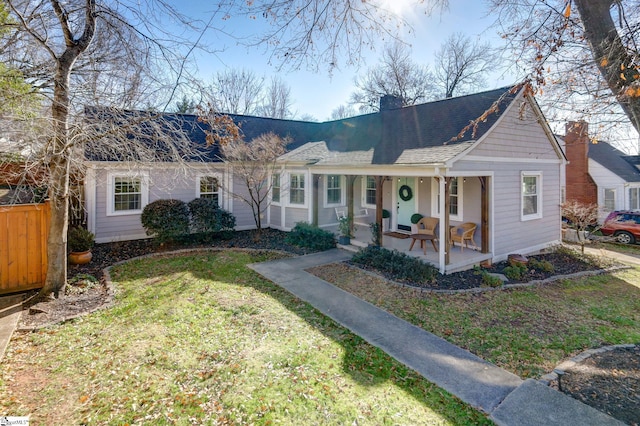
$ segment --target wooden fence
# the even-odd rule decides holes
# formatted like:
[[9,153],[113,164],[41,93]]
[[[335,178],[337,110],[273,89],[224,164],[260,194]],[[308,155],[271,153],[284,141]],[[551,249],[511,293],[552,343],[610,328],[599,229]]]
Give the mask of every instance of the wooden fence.
[[0,294],[4,294],[40,288],[43,286],[46,277],[47,257],[47,241],[50,212],[50,207],[48,203],[7,206],[0,206]]

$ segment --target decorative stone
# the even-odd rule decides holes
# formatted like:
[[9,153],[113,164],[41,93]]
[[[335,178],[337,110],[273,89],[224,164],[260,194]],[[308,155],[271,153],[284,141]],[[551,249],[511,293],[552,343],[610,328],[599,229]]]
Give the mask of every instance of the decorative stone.
[[508,261],[510,265],[514,266],[519,265],[526,266],[528,262],[528,259],[524,256],[520,254],[511,254],[509,255],[508,256]]

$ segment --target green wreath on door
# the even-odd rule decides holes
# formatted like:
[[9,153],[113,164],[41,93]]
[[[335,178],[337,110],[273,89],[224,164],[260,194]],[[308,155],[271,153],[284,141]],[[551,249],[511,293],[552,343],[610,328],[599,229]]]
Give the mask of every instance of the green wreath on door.
[[412,189],[407,185],[402,185],[399,189],[399,197],[405,202],[410,200],[413,198]]

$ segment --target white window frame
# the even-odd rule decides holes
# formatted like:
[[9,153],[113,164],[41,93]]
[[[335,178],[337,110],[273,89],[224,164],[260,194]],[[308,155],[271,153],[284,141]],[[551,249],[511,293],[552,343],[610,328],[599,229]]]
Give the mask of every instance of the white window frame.
[[[629,210],[640,210],[640,187],[629,187],[628,190],[629,201],[628,206]],[[634,206],[631,202],[635,199],[636,204]],[[635,197],[631,194],[635,192]]]
[[[521,220],[524,221],[539,219],[543,217],[542,211],[543,205],[543,191],[542,171],[521,171],[520,188],[520,208]],[[536,179],[536,213],[524,214],[525,200],[525,196],[531,196],[524,193],[524,178],[535,177]]]
[[[458,202],[458,213],[455,215],[449,213],[450,220],[456,221],[463,222],[463,200],[464,176],[456,176],[451,178],[457,179],[458,185],[458,192],[457,196]],[[432,204],[431,202],[432,210],[432,216],[439,217],[439,194],[440,186],[438,180],[434,178],[431,179],[432,191]],[[450,196],[451,199],[451,193]]]
[[[606,212],[607,211],[612,211],[616,210],[616,206],[617,198],[616,189],[614,188],[605,188],[604,187],[603,192],[602,204]],[[612,198],[613,205],[611,206],[607,206],[607,193],[610,192],[613,196],[613,200]]]
[[216,179],[218,183],[217,187],[218,191],[210,193],[204,193],[207,194],[218,194],[218,206],[221,207],[223,202],[222,197],[222,192],[221,188],[222,176],[220,173],[202,173],[197,175],[196,184],[196,198],[202,198],[203,193],[201,191],[201,179],[210,177]]
[[376,204],[367,203],[367,192],[369,189],[367,185],[368,185],[368,180],[369,178],[373,179],[373,180],[375,187],[374,191],[378,191],[377,185],[376,178],[375,176],[367,175],[368,176],[364,176],[362,187],[362,207],[375,209],[376,208]]
[[[306,172],[300,171],[302,172],[289,172],[287,175],[288,197],[287,198],[287,206],[302,208],[306,208],[308,201],[307,192],[309,181],[309,179]],[[291,181],[293,176],[302,176],[304,179],[303,196],[304,200],[303,203],[292,203],[291,200],[292,189],[291,186]]]
[[[107,209],[106,216],[120,216],[141,214],[143,209],[149,202],[149,173],[145,171],[134,173],[124,171],[120,172],[115,171],[107,173]],[[115,182],[116,178],[140,179],[140,209],[115,211]]]
[[[273,172],[271,175],[271,204],[276,205],[281,205],[282,201],[283,194],[282,187],[282,175],[279,171],[277,172]],[[276,201],[273,196],[274,192],[274,188],[278,188],[278,198]],[[277,177],[278,181],[278,186],[275,186],[275,179],[273,179]]]
[[[346,187],[346,180],[345,176],[341,175],[337,175],[333,174],[334,175],[325,175],[324,178],[325,185],[324,186],[324,208],[340,207],[345,205],[346,193],[345,189]],[[329,176],[336,176],[339,178],[339,182],[340,188],[332,188],[340,190],[340,199],[338,203],[330,203],[328,199],[329,183]]]

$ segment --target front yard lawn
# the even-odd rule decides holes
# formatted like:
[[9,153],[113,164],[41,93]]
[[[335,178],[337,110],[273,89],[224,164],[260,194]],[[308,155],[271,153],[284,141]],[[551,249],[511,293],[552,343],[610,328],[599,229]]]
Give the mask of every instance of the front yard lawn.
[[345,264],[316,267],[310,272],[366,300],[491,362],[524,378],[538,378],[552,371],[558,363],[587,349],[608,345],[640,342],[640,267],[622,270],[613,273],[574,279],[566,279],[540,286],[475,293],[437,294],[407,287],[401,287]]
[[34,333],[20,333],[12,339],[0,371],[0,411],[3,415],[29,416],[32,424],[325,424],[409,424],[490,424],[484,415],[432,384],[297,299],[248,269],[245,265],[275,257],[269,253],[221,251],[133,261],[113,269],[112,276],[119,290],[114,307]]

